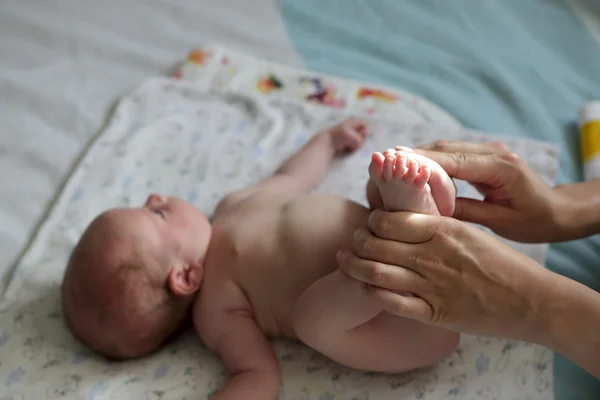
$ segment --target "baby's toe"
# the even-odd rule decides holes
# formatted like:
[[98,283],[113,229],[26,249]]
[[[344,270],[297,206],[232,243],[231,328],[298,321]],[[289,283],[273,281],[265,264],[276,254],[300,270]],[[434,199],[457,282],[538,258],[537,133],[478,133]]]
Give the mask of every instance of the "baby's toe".
[[414,183],[414,182],[417,177],[420,166],[417,160],[412,159],[407,162],[407,171],[403,178],[405,182],[410,184]]
[[427,165],[423,165],[419,170],[416,178],[413,184],[417,189],[423,189],[428,182],[428,181],[431,175],[431,171],[429,167]]
[[379,152],[376,152],[372,154],[371,162],[368,170],[371,178],[376,180],[381,179],[384,160],[383,154]]
[[383,177],[386,181],[390,181],[394,176],[394,164],[396,159],[394,156],[388,155],[387,157],[386,155],[383,164]]

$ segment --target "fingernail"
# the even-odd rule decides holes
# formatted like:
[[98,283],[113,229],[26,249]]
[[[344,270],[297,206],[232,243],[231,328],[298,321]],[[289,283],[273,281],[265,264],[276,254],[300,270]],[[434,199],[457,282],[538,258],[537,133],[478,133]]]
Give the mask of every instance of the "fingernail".
[[354,243],[355,243],[361,239],[365,234],[365,228],[358,228],[354,233],[353,237]]
[[367,222],[369,227],[372,228],[377,225],[379,221],[382,216],[383,211],[379,209],[374,209],[370,214]]
[[349,251],[345,249],[338,251],[336,257],[337,255],[337,259],[341,261],[341,260],[345,259],[348,255]]

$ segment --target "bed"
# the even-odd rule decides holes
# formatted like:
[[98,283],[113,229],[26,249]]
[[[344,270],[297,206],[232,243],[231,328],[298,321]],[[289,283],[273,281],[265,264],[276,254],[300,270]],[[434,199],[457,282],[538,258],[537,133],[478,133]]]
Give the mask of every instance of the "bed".
[[[203,42],[216,42],[259,57],[308,70],[409,90],[443,107],[466,127],[553,142],[562,148],[558,183],[582,180],[575,121],[580,107],[587,101],[600,98],[600,52],[596,38],[599,7],[591,0],[565,1],[493,2],[387,1],[355,2],[352,8],[340,0],[327,2],[309,1],[173,1],[103,2],[58,0],[54,1],[6,1],[0,4],[0,111],[3,132],[0,138],[0,255],[0,291],[9,284],[19,258],[82,151],[101,128],[116,100],[151,76],[169,75],[188,50]],[[551,246],[547,261],[548,268],[571,277],[600,291],[600,274],[594,265],[600,255],[598,238]],[[600,384],[558,355],[554,364],[555,399],[599,397]]]

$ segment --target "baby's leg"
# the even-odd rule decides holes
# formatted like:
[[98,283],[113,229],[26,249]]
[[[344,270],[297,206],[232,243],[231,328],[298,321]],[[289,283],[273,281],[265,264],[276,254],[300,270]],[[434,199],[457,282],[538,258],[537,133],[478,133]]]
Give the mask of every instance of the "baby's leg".
[[297,337],[306,344],[331,359],[348,367],[371,371],[395,373],[432,365],[449,356],[454,350],[458,342],[458,333],[435,328],[407,319],[392,315],[382,309],[379,304],[370,297],[365,285],[348,277],[341,270],[337,270],[312,284],[300,297],[294,307],[292,321]]
[[383,153],[374,153],[369,168],[371,180],[378,188],[385,209],[389,211],[409,211],[436,215],[451,216],[454,210],[456,191],[454,184],[445,171],[434,161],[412,152],[406,151],[387,150]]
[[[370,297],[365,285],[350,278],[341,271],[337,270],[315,282],[301,295],[294,308],[293,323],[296,334],[300,340],[331,359],[349,367],[366,370],[396,373],[435,364],[451,354],[456,348],[459,338],[458,333],[428,326],[418,322],[393,315],[383,310],[379,304]],[[369,169],[371,178],[367,184],[367,198],[372,209],[381,208],[391,211],[401,210],[432,214],[452,215],[455,198],[455,187],[450,178],[438,164],[404,148],[400,151],[392,150],[374,154]]]

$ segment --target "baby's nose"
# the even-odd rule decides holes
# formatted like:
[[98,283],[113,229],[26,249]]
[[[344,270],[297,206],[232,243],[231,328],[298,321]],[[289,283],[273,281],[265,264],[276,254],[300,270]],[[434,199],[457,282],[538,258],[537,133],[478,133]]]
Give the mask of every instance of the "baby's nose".
[[146,203],[145,204],[146,206],[159,205],[163,204],[167,202],[167,197],[159,194],[150,194],[147,199]]

